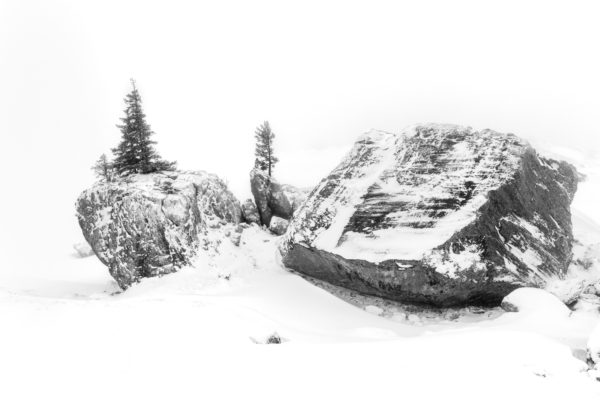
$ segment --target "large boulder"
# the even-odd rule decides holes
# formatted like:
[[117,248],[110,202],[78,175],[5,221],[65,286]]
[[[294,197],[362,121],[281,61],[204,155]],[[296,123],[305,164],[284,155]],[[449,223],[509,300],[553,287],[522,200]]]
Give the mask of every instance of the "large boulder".
[[571,165],[543,158],[528,144],[514,135],[450,125],[429,124],[411,127],[398,134],[376,131],[369,132],[361,136],[347,156],[316,188],[296,213],[280,245],[284,266],[303,274],[364,293],[396,300],[442,306],[473,305],[499,305],[503,297],[516,288],[524,286],[543,287],[549,278],[563,276],[571,259],[572,235],[570,207],[577,185],[576,171]]
[[281,184],[265,171],[255,168],[250,172],[251,189],[258,212],[261,224],[269,227],[274,215],[285,220],[290,220],[295,212],[306,198],[308,193],[308,190],[299,189],[291,185]]
[[217,176],[202,172],[175,173],[175,172],[128,176],[110,183],[100,182],[81,194],[76,203],[78,220],[85,238],[101,261],[108,266],[111,275],[123,289],[145,277],[158,276],[173,272],[190,262],[200,248],[207,249],[225,238],[235,238],[241,218],[241,209],[238,201]]

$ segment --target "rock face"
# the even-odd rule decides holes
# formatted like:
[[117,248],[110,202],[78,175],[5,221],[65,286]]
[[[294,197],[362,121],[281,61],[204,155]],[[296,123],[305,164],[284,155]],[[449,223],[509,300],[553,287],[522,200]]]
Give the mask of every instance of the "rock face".
[[576,171],[569,164],[542,158],[524,141],[511,134],[502,134],[490,130],[476,131],[461,126],[432,124],[411,127],[399,134],[372,131],[362,136],[344,160],[317,187],[297,212],[280,246],[285,266],[306,275],[365,293],[395,300],[441,306],[472,305],[499,305],[503,297],[519,286],[542,287],[549,277],[563,276],[571,258],[572,235],[570,207],[577,186]]
[[273,217],[276,216],[285,220],[290,220],[295,212],[300,206],[307,196],[307,191],[296,188],[292,186],[278,183],[273,177],[269,177],[267,172],[255,168],[250,172],[251,184],[251,189],[257,208],[261,224],[269,227]]
[[242,217],[243,221],[247,223],[253,223],[260,224],[260,217],[258,213],[258,209],[252,199],[248,199],[241,205]]
[[130,176],[112,183],[99,183],[82,193],[76,203],[78,220],[85,238],[101,261],[108,266],[110,273],[123,290],[144,277],[158,276],[176,271],[182,266],[187,264],[200,248],[207,249],[213,245],[212,241],[220,241],[226,237],[233,241],[239,238],[239,223],[241,219],[241,209],[239,203],[219,178],[214,175],[202,172],[186,173],[174,173],[170,172]]

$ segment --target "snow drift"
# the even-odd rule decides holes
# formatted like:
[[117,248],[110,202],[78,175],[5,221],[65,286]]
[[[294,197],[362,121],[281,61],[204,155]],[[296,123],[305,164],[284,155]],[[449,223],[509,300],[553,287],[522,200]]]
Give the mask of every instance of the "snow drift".
[[461,126],[428,124],[411,127],[398,134],[372,130],[361,137],[347,156],[314,190],[296,213],[280,247],[285,266],[306,275],[365,293],[397,300],[445,306],[468,304],[498,305],[504,296],[520,286],[542,287],[551,278],[564,275],[571,259],[572,237],[570,205],[577,187],[576,171],[570,164],[543,158],[526,142],[511,134],[502,134],[489,130],[477,131]]

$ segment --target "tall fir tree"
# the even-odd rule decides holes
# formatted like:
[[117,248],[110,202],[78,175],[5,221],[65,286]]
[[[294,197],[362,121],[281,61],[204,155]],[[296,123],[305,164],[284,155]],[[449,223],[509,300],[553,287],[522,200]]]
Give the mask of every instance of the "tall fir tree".
[[142,106],[142,99],[132,78],[132,91],[128,94],[124,100],[126,104],[125,117],[121,118],[122,124],[117,126],[121,131],[122,136],[121,141],[117,147],[112,149],[114,156],[113,166],[116,173],[120,174],[141,173],[142,174],[175,169],[175,162],[168,162],[161,159],[154,147],[156,142],[151,140],[151,136],[154,134],[146,120],[146,116],[143,111]]
[[268,121],[266,121],[258,127],[255,131],[256,146],[255,151],[255,167],[267,171],[270,177],[272,175],[272,171],[275,165],[280,160],[274,155],[273,142],[275,136],[271,129]]
[[103,153],[96,162],[92,168],[98,178],[103,180],[107,182],[111,182],[113,175],[113,168],[112,163],[109,162],[107,156]]

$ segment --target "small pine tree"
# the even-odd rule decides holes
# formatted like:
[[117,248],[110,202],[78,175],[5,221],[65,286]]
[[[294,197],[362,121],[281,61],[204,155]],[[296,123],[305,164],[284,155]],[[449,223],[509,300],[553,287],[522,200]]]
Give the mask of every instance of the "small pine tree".
[[103,153],[96,162],[92,168],[98,178],[107,182],[111,182],[113,175],[113,166],[108,160],[107,156]]
[[255,134],[256,143],[255,154],[256,157],[255,162],[255,167],[259,168],[259,169],[268,171],[270,177],[272,174],[272,169],[279,160],[275,157],[273,147],[273,141],[275,136],[271,129],[268,121],[266,121],[256,129]]
[[124,99],[126,104],[125,117],[121,118],[122,124],[117,126],[121,131],[122,136],[120,144],[112,150],[114,155],[113,166],[117,174],[143,173],[141,174],[175,169],[175,162],[169,162],[162,160],[154,148],[155,142],[149,138],[154,134],[146,120],[146,116],[142,109],[142,99],[132,78],[132,90]]

